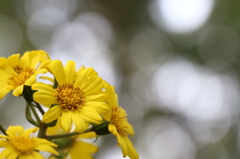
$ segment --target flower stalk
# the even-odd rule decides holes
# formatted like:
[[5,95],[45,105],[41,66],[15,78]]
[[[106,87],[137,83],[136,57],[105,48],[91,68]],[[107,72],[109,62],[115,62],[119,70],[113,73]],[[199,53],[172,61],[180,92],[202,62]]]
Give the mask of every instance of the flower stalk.
[[33,113],[35,118],[36,118],[38,124],[39,126],[42,122],[37,113],[35,109],[35,106],[27,102],[27,107],[31,107],[30,108]]
[[36,102],[33,102],[37,105],[36,106],[42,115],[46,114],[45,113],[45,112],[42,108],[40,104]]
[[51,140],[61,138],[69,137],[81,134],[77,132],[70,132],[72,133],[68,133],[56,135],[50,135],[46,136],[46,139]]
[[30,107],[31,106],[27,103],[26,105],[25,114],[27,120],[32,124],[36,126],[40,126],[39,125],[33,118],[31,114]]
[[8,135],[6,133],[6,129],[1,125],[3,124],[0,124],[0,129],[4,135]]

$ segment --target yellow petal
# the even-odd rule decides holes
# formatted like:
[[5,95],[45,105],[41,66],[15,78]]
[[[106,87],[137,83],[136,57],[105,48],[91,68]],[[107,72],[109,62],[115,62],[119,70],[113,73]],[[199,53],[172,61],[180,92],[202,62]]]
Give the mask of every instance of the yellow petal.
[[93,68],[86,68],[88,69],[84,69],[78,72],[77,75],[76,80],[74,86],[77,87],[81,87],[83,83],[87,80],[94,70]]
[[6,66],[8,63],[7,59],[3,57],[0,57],[0,67]]
[[92,95],[86,96],[86,100],[84,101],[106,101],[108,99],[109,95],[107,94],[98,94],[96,95]]
[[0,74],[3,76],[4,75],[9,77],[13,75],[16,75],[17,74],[13,68],[12,66],[11,68],[10,64],[9,66],[7,61],[6,58],[1,58],[0,56],[0,68],[1,68],[0,72],[1,70]]
[[16,67],[18,63],[20,56],[20,54],[14,54],[8,57],[8,62],[11,67]]
[[72,122],[71,113],[72,115],[71,111],[67,111],[65,112],[66,111],[62,112],[61,119],[61,125],[64,131],[69,132],[71,128]]
[[31,153],[31,155],[23,155],[23,154],[19,156],[18,159],[37,159],[39,158],[34,158]]
[[0,139],[4,138],[5,139],[9,139],[9,136],[7,136],[0,134]]
[[41,50],[35,50],[27,52],[30,64],[29,62],[29,66],[33,68],[34,68],[38,65],[41,60],[43,56],[45,56],[46,53]]
[[6,129],[6,133],[7,133],[9,137],[16,136],[17,133],[23,133],[24,131],[24,130],[22,126],[9,126],[7,130]]
[[121,147],[122,152],[124,159],[128,154],[128,148],[126,143],[123,136],[122,138],[119,134],[117,137],[118,141],[121,140],[121,143],[119,143]]
[[132,144],[132,143],[128,137],[126,137],[125,140],[126,143],[128,148],[128,156],[132,159],[139,159],[139,154],[138,153]]
[[47,145],[52,147],[56,147],[58,146],[54,143],[45,139],[39,138],[35,138],[33,139],[35,144],[38,145]]
[[32,153],[32,157],[35,159],[45,159],[41,154],[35,151]]
[[135,136],[134,135],[135,133],[133,128],[131,124],[127,125],[129,126],[128,130],[127,130],[129,135]]
[[75,129],[76,131],[80,133],[84,132],[86,128],[85,123],[81,115],[80,114],[80,113],[73,112],[72,115],[72,120],[76,128]]
[[34,74],[35,76],[39,74],[43,74],[47,73],[47,69],[39,69],[41,70],[37,70]]
[[82,66],[78,69],[77,74],[78,74],[82,71],[86,69],[85,66]]
[[10,90],[14,90],[15,88],[15,87],[11,85],[6,85],[5,83],[5,89]]
[[81,111],[81,113],[83,120],[89,123],[93,123],[100,124],[102,121],[102,119],[100,115],[94,110],[88,107],[84,107]]
[[24,132],[26,136],[30,136],[31,133],[34,133],[38,131],[38,128],[36,127],[34,128],[30,128],[26,130],[24,131],[26,132]]
[[10,146],[9,145],[9,142],[8,142],[5,140],[0,140],[0,146],[1,148],[6,147]]
[[115,90],[113,86],[107,83],[105,83],[104,86],[106,90],[106,92],[109,96],[109,99],[108,100],[111,106],[117,106],[118,104],[118,98],[116,92],[115,94]]
[[51,62],[50,65],[52,71],[54,76],[55,76],[56,79],[59,85],[64,84],[62,83],[66,83],[66,79],[65,74],[62,63],[60,60],[55,60]]
[[93,138],[97,136],[95,132],[91,131],[91,132],[84,133],[79,135],[78,138],[81,139],[89,139]]
[[[71,149],[69,153],[71,158],[72,159],[79,159],[80,157],[83,158],[82,155],[83,154],[79,154],[79,150],[73,149]],[[84,157],[84,159],[85,159],[85,158]]]
[[38,82],[32,85],[32,87],[33,90],[40,90],[51,93],[55,95],[56,94],[56,90],[51,87],[51,86],[41,82]]
[[41,151],[46,151],[56,155],[58,155],[58,152],[54,149],[51,147],[47,145],[36,145],[35,149]]
[[57,104],[57,100],[55,96],[56,95],[51,92],[39,91],[37,93],[36,91],[33,95],[34,102],[35,101],[39,103],[46,104]]
[[2,88],[4,89],[0,89],[0,100],[2,100],[2,98],[6,96],[6,94],[10,92],[11,91],[6,89]]
[[15,96],[19,96],[22,95],[23,89],[23,85],[18,86],[13,92],[14,97]]
[[97,94],[101,92],[103,87],[103,81],[100,77],[96,76],[93,76],[91,77],[85,82],[81,88],[82,88],[84,93],[86,94],[84,95],[90,95]]
[[111,121],[112,115],[112,110],[110,109],[108,113],[104,114],[102,114],[102,117],[107,121]]
[[[90,155],[90,153],[94,153],[97,152],[98,148],[98,147],[92,144],[85,142],[81,142],[82,150],[89,153]],[[76,144],[77,145],[79,142]]]
[[[72,159],[77,159],[81,158],[84,159],[82,158],[87,159],[92,159],[91,153],[92,154],[96,152],[97,152],[98,149],[97,146],[84,142],[80,141],[76,141],[78,142],[75,142],[72,148],[71,150],[70,148],[70,152],[69,152]],[[79,153],[79,149],[81,149],[81,153]]]
[[101,114],[106,113],[108,113],[109,109],[109,105],[107,103],[101,102],[99,102],[89,101],[84,104],[86,107],[88,106],[95,110],[96,111]]
[[1,151],[0,155],[0,159],[7,158],[8,159],[9,158],[14,159],[18,157],[16,156],[20,155],[15,151],[13,147],[9,147],[7,148],[2,151]]
[[56,106],[50,108],[43,116],[43,120],[45,123],[49,123],[55,120],[59,117],[63,110],[58,106],[60,105],[56,105]]
[[109,133],[110,131],[113,135],[117,136],[118,134],[117,130],[114,124],[110,123],[108,127]]
[[33,75],[25,81],[24,85],[30,86],[36,82],[36,76]]
[[[19,61],[19,65],[23,67],[28,66],[29,68],[30,64],[30,61],[31,63],[29,55],[29,51],[28,51],[26,52],[22,55],[22,56]],[[34,68],[33,66],[32,68]]]
[[76,71],[76,65],[74,61],[68,61],[66,65],[65,70],[66,79],[68,83],[73,83],[74,79],[75,81]]
[[42,55],[41,59],[40,60],[41,63],[43,63],[43,62],[51,60],[49,54],[47,53],[43,50],[38,50]]
[[52,60],[47,60],[45,61],[44,61],[37,67],[38,69],[47,68],[51,61]]

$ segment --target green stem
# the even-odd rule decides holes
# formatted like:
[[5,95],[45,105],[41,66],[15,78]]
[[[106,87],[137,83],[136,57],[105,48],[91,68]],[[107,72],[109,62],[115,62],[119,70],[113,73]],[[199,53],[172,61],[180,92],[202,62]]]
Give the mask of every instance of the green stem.
[[41,122],[39,127],[40,127],[38,135],[39,138],[46,138],[46,133],[47,127],[45,123]]
[[[70,132],[72,133],[68,133],[56,135],[50,135],[45,137],[50,140],[53,139],[59,138],[68,137],[81,134],[82,133],[76,132]],[[92,128],[90,128],[86,130],[83,132],[85,133],[93,131]]]
[[42,123],[33,105],[29,103],[28,104],[30,107],[36,119],[40,126],[41,122]]
[[93,131],[93,126],[92,128],[87,129],[83,132],[85,133]]
[[81,134],[77,132],[72,132],[70,133],[63,134],[55,135],[50,135],[45,137],[49,140],[60,138],[67,137],[68,137],[76,135],[77,135]]
[[0,129],[3,133],[4,135],[8,135],[6,134],[6,130],[0,123]]
[[36,105],[38,109],[41,113],[43,116],[45,113],[45,112],[42,108],[40,104],[36,102],[34,102]]
[[25,113],[26,118],[29,122],[38,127],[39,127],[39,123],[38,123],[33,119],[31,114],[29,106],[30,107],[31,107],[27,102]]

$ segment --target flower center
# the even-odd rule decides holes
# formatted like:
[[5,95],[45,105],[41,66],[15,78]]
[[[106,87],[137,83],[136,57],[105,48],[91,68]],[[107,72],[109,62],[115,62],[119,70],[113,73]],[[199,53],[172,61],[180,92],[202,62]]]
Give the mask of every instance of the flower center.
[[17,87],[25,83],[26,80],[31,77],[34,73],[35,72],[33,68],[27,67],[22,68],[18,67],[14,68],[15,72],[16,70],[17,75],[14,75],[8,79],[8,85],[10,85],[16,87]]
[[12,146],[22,154],[29,154],[33,152],[34,148],[34,143],[33,139],[28,137],[29,136],[19,136],[15,137],[11,139],[10,138]]
[[60,106],[64,111],[68,111],[68,110],[72,111],[80,109],[85,102],[85,98],[84,94],[79,87],[74,88],[74,85],[69,83],[64,83],[66,84],[59,85],[56,90],[57,92],[56,97],[58,102]]
[[111,123],[114,124],[117,130],[120,135],[125,137],[126,136],[130,133],[128,133],[129,125],[129,124],[126,117],[127,116],[123,109],[119,107],[114,107],[112,112],[112,116]]

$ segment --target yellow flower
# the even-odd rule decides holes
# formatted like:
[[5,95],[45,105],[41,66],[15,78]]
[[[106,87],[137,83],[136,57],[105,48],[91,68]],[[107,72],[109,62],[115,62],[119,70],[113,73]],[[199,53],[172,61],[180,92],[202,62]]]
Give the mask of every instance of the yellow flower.
[[[84,141],[83,140],[87,139],[96,138],[96,133],[94,132],[86,132],[88,133],[81,134],[76,137],[76,136],[69,137],[67,138],[57,139],[57,142],[65,146],[63,146],[62,150],[58,150],[61,152],[63,152],[64,159],[67,159],[69,155],[71,159],[92,159],[92,154],[96,153],[98,151],[98,147],[94,145]],[[61,128],[59,120],[56,125],[56,126],[48,128],[47,131],[48,134],[53,135],[57,135],[67,133]],[[53,156],[52,158],[54,158]]]
[[137,159],[140,157],[132,144],[132,143],[128,137],[128,135],[134,135],[134,131],[132,125],[128,123],[127,115],[124,109],[119,106],[118,105],[118,98],[116,93],[115,92],[114,87],[109,84],[106,84],[106,93],[109,94],[109,98],[108,101],[111,108],[108,114],[104,114],[103,116],[106,120],[110,122],[108,126],[109,132],[116,136],[118,142],[118,146],[121,146],[123,157],[129,156],[132,159]]
[[10,126],[7,130],[6,132],[8,136],[2,135],[0,135],[0,138],[6,140],[0,140],[0,147],[5,148],[1,153],[0,151],[0,159],[6,158],[7,159],[17,159],[15,158],[22,159],[44,159],[44,157],[37,151],[46,151],[56,155],[58,155],[57,151],[52,148],[53,147],[57,147],[57,145],[45,139],[31,137],[30,134],[35,132],[39,129],[37,128],[33,128],[25,130],[20,126]]
[[[25,52],[23,56],[20,59],[20,54],[14,54],[8,57],[7,59],[3,57],[0,57],[0,76],[1,74],[0,83],[0,100],[9,92],[13,89],[13,96],[17,96],[21,95],[23,91],[24,85],[30,86],[34,83],[36,82],[36,75],[40,74],[41,73],[46,73],[47,71],[46,69],[42,69],[46,63],[49,58],[48,54],[41,50],[37,50],[35,51]],[[40,66],[39,63],[43,63]]]
[[60,60],[55,60],[50,63],[49,68],[53,74],[58,84],[57,88],[54,89],[50,86],[43,83],[35,83],[32,87],[33,90],[39,90],[38,92],[34,93],[33,97],[36,102],[41,103],[45,105],[53,105],[43,116],[43,120],[45,123],[49,123],[57,119],[61,119],[61,125],[65,132],[69,132],[72,127],[72,122],[75,126],[77,131],[81,133],[85,131],[86,127],[85,122],[90,123],[94,123],[98,124],[102,122],[102,118],[100,114],[108,112],[109,108],[108,104],[105,101],[108,96],[102,92],[103,85],[103,81],[92,68],[87,68],[81,67],[76,73],[76,66],[74,61],[69,61],[64,68]]
[[[86,133],[78,135],[78,137],[73,140],[71,144],[68,148],[68,152],[71,158],[72,159],[92,159],[92,158],[91,154],[96,153],[98,150],[97,146],[94,145],[86,142],[82,141],[82,139],[90,139],[97,136],[96,135],[94,132],[89,132],[87,133]],[[79,151],[80,150],[82,151]]]

